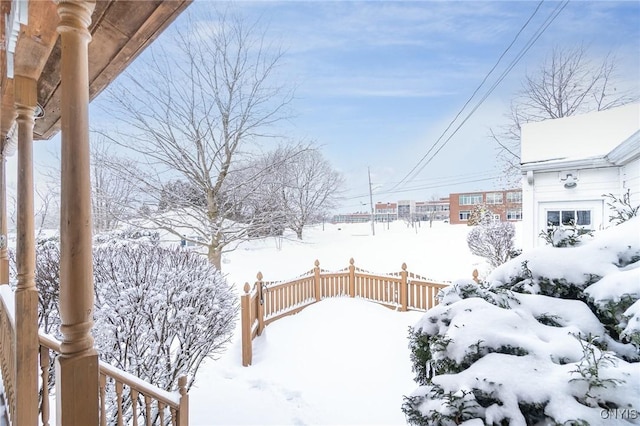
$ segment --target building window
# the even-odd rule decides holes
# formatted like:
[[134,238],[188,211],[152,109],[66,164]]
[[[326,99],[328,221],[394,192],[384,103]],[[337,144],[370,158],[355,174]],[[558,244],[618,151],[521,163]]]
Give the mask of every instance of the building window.
[[463,221],[467,221],[469,219],[471,212],[472,211],[460,211],[459,214],[459,220]]
[[552,210],[547,212],[547,220],[548,226],[572,225],[574,224],[580,226],[591,226],[591,210]]
[[501,193],[487,193],[486,196],[486,203],[489,204],[502,204],[503,202],[503,194]]
[[522,210],[520,209],[511,209],[507,210],[507,220],[522,220]]
[[510,203],[517,204],[521,204],[522,202],[522,192],[518,191],[519,192],[507,192],[507,202]]
[[483,200],[482,194],[464,194],[459,196],[459,205],[471,205],[480,204],[484,201]]

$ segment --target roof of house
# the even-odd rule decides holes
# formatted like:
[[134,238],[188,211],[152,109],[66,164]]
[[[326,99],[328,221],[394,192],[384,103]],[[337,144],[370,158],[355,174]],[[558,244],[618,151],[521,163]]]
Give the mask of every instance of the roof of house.
[[539,122],[525,124],[522,128],[521,141],[521,161],[524,166],[529,163],[573,161],[591,158],[601,158],[606,156],[628,140],[640,130],[640,103],[634,103],[612,109]]

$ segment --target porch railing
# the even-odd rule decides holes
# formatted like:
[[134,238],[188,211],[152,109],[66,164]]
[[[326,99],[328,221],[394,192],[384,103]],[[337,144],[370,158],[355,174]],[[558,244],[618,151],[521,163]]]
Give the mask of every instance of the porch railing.
[[15,350],[15,321],[13,292],[8,285],[0,285],[0,371],[2,375],[5,395],[5,400],[7,407],[8,420],[15,419],[16,401],[15,395],[16,379]]
[[[241,300],[242,362],[245,367],[252,363],[252,340],[261,333],[267,325],[283,317],[294,314],[314,303],[326,298],[343,296],[366,299],[400,311],[413,310],[426,311],[437,304],[436,296],[439,290],[450,284],[446,282],[437,282],[407,271],[407,265],[403,264],[400,272],[385,274],[375,274],[356,267],[352,258],[348,267],[336,272],[321,270],[317,259],[313,269],[292,280],[279,282],[264,281],[261,273],[257,273],[257,280],[252,287],[246,282]],[[474,280],[478,273],[474,271]]]
[[[178,379],[178,391],[169,392],[150,384],[127,372],[100,361],[99,366],[99,393],[100,397],[99,426],[118,425],[148,426],[155,425],[189,426],[189,407],[187,387],[187,377],[183,376]],[[0,285],[0,365],[8,410],[10,425],[15,423],[14,416],[16,404],[15,397],[15,329],[13,292],[8,285]],[[50,386],[53,369],[53,360],[60,352],[60,342],[51,336],[39,333],[40,353],[39,361],[41,378],[40,397],[40,418],[42,426],[49,426],[51,421],[51,410],[50,403],[51,397]]]

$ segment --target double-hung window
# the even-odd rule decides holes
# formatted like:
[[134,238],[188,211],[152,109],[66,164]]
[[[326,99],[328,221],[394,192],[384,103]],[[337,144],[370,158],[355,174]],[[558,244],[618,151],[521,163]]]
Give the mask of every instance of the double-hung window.
[[483,202],[483,198],[482,194],[463,194],[459,196],[459,205],[471,205],[480,204]]

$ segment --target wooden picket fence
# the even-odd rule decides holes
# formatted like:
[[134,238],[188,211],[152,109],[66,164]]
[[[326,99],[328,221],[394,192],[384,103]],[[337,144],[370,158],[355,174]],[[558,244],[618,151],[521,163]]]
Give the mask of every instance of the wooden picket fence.
[[[255,337],[261,335],[267,325],[283,317],[297,313],[306,307],[323,299],[333,297],[348,297],[365,299],[400,311],[415,310],[426,311],[437,304],[436,296],[439,290],[449,285],[449,282],[436,282],[408,271],[405,263],[402,264],[401,271],[387,274],[375,274],[356,267],[352,258],[348,267],[336,272],[321,270],[317,259],[313,269],[292,280],[279,282],[271,281],[264,281],[262,273],[258,272],[256,281],[252,288],[248,282],[244,286],[244,293],[241,297],[242,357],[243,367],[252,364],[252,342]],[[478,275],[474,270],[474,279]]]

